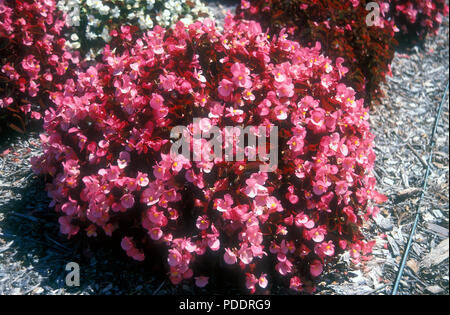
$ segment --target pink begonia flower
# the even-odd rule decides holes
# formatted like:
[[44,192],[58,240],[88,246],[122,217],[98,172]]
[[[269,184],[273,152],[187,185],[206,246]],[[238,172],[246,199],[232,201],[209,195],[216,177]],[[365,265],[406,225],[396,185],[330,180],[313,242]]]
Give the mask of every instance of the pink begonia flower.
[[134,260],[139,261],[144,261],[145,257],[144,253],[136,249],[133,250],[127,253],[128,255],[129,256],[133,258]]
[[283,120],[287,119],[289,112],[286,106],[281,105],[274,107],[274,113],[277,119],[279,120]]
[[96,237],[97,235],[96,229],[95,225],[92,224],[90,225],[85,229],[86,233],[87,236],[90,237]]
[[246,285],[247,289],[251,290],[251,292],[255,292],[255,286],[258,282],[258,280],[255,275],[248,273],[246,275]]
[[321,262],[318,260],[314,260],[310,265],[310,272],[312,277],[317,277],[321,274],[323,270],[323,266]]
[[292,268],[293,264],[287,259],[286,259],[276,264],[275,268],[280,274],[284,276],[288,274],[292,271]]
[[178,201],[180,196],[179,195],[176,190],[177,189],[172,188],[171,189],[164,191],[163,195],[163,199],[169,202],[173,202]]
[[242,0],[241,3],[241,9],[244,10],[249,9],[251,6],[250,2],[246,0]]
[[183,258],[180,252],[176,249],[171,249],[170,251],[169,249],[168,261],[169,265],[173,267],[177,266],[181,263]]
[[309,128],[313,130],[314,133],[321,133],[325,131],[326,130],[325,119],[325,115],[323,111],[315,110],[311,113],[311,116],[309,120]]
[[204,188],[204,184],[203,177],[201,173],[198,175],[191,169],[187,171],[185,175],[186,180],[190,182],[195,184],[197,187],[201,189]]
[[325,182],[321,180],[318,181],[314,182],[313,183],[313,192],[317,195],[319,196],[325,193],[328,189],[331,183],[329,182]]
[[348,68],[347,68],[341,65],[344,63],[344,59],[340,57],[339,56],[336,60],[336,67],[338,70],[339,76],[340,78],[344,77],[347,72],[348,72]]
[[313,228],[315,224],[313,220],[310,219],[307,215],[302,212],[301,212],[297,214],[294,221],[296,226],[300,227],[304,226],[305,228],[309,229]]
[[161,95],[154,93],[153,93],[150,101],[150,105],[153,109],[158,110],[162,108],[164,104],[164,99]]
[[244,64],[238,63],[234,63],[231,67],[231,72],[233,75],[233,83],[239,87],[247,89],[251,88],[252,84],[252,82],[249,76],[250,72],[250,71]]
[[228,264],[235,264],[237,262],[237,258],[233,251],[230,249],[226,248],[225,250],[224,257],[224,261]]
[[180,272],[176,270],[172,270],[169,277],[171,282],[173,285],[177,285],[182,282],[183,278],[183,276]]
[[229,107],[225,108],[226,113],[225,116],[226,117],[231,117],[235,122],[239,123],[243,122],[243,121],[245,114],[243,110],[234,108],[232,107]]
[[[31,118],[34,119],[38,120],[41,119],[42,115],[38,112],[32,111],[31,114]],[[1,99],[0,101],[0,109],[1,107]]]
[[263,195],[267,193],[267,188],[262,185],[264,185],[267,178],[267,174],[263,173],[259,174],[258,173],[254,173],[246,181],[245,193],[248,197],[253,198],[258,195]]
[[326,233],[326,228],[325,230],[324,226],[319,226],[316,228],[312,229],[308,231],[308,233],[313,241],[317,243],[319,243],[323,241],[325,237]]
[[224,105],[222,105],[218,102],[214,102],[214,105],[212,105],[210,111],[208,115],[209,118],[219,118],[222,116],[224,109]]
[[31,74],[31,78],[35,78],[34,77],[40,70],[40,65],[38,61],[36,60],[35,56],[31,55],[27,55],[24,59],[23,57],[21,64],[23,69]]
[[322,250],[325,255],[329,256],[333,256],[335,251],[335,247],[331,240],[326,243],[322,243],[323,245]]
[[201,74],[203,73],[202,70],[198,71],[195,68],[194,73],[194,77],[199,81],[203,83],[204,83],[206,82],[206,78]]
[[348,183],[346,181],[342,180],[343,181],[338,181],[336,182],[336,186],[335,190],[336,194],[341,195],[343,195],[347,192],[348,188]]
[[133,207],[135,202],[134,197],[132,194],[126,194],[121,197],[121,204],[124,208],[128,209]]
[[150,183],[149,188],[145,189],[141,195],[141,202],[147,205],[147,206],[151,206],[159,202],[159,199],[163,192],[160,186],[156,183],[151,182],[153,183]]
[[281,70],[277,69],[279,70],[274,70],[274,78],[276,82],[281,83],[285,81],[287,77],[285,73]]
[[29,87],[28,88],[28,92],[31,97],[36,97],[38,92],[39,92],[39,84],[34,81],[30,81]]
[[262,273],[258,279],[258,283],[261,288],[266,288],[268,284],[268,281],[266,276],[267,276],[266,274]]
[[358,0],[350,0],[354,8],[355,8],[359,5],[360,1]]
[[64,162],[62,162],[63,168],[66,175],[71,176],[77,177],[80,173],[80,167],[78,163],[78,161],[71,159]]
[[199,216],[196,221],[196,227],[201,230],[206,230],[209,226],[209,219],[208,221],[207,216]]
[[137,177],[136,175],[136,179],[137,185],[139,185],[141,187],[146,187],[149,183],[148,175],[145,173],[138,172]]
[[216,237],[218,236],[210,236],[212,237],[208,237],[208,244],[209,248],[213,251],[216,251],[220,249],[220,240]]
[[163,235],[163,231],[159,228],[157,227],[153,227],[148,233],[153,240],[157,240],[161,239]]
[[332,241],[329,241],[327,242],[326,242],[315,244],[315,246],[314,250],[317,255],[322,258],[325,256],[333,256],[334,254],[334,243],[333,245]]
[[111,208],[112,211],[115,212],[124,212],[126,211],[126,207],[125,209],[121,204],[116,202],[115,204],[114,202]]
[[176,156],[172,159],[172,168],[171,168],[174,173],[175,174],[179,173],[185,166],[190,167],[190,161],[185,157],[181,154]]
[[281,97],[286,97],[290,98],[294,96],[294,85],[291,83],[288,84],[284,83],[278,87],[276,92],[278,97],[283,98]]
[[208,284],[209,278],[210,277],[202,276],[198,276],[200,277],[195,277],[195,283],[198,287],[202,288],[206,286]]
[[127,255],[138,261],[142,261],[145,259],[145,255],[139,250],[136,248],[132,238],[128,237],[124,237],[121,242],[121,247],[126,251]]
[[352,258],[357,259],[360,257],[361,246],[358,244],[352,244],[351,247],[350,254]]
[[174,220],[174,221],[178,219],[179,215],[178,211],[176,211],[176,210],[172,208],[168,208],[169,218],[170,220]]
[[227,97],[233,92],[234,88],[233,86],[233,82],[230,81],[226,79],[222,79],[220,83],[219,84],[218,91],[221,96],[226,98]]
[[226,212],[231,210],[231,206],[232,206],[234,202],[233,199],[230,194],[225,194],[224,197],[224,199],[216,199],[214,206],[218,211],[222,212]]
[[339,240],[339,247],[344,250],[347,248],[347,241],[345,240]]
[[158,179],[163,180],[167,180],[170,176],[168,169],[161,164],[163,163],[157,163],[157,164],[153,166],[153,175]]
[[294,136],[286,143],[289,144],[289,148],[294,152],[296,153],[300,153],[303,151],[304,143],[303,139],[299,137]]
[[276,198],[272,196],[270,196],[266,198],[266,205],[270,212],[270,213],[277,212],[283,212],[284,210],[283,206],[282,206],[280,201]]
[[354,223],[354,224],[357,223],[357,217],[353,211],[353,208],[350,206],[346,206],[348,207],[344,207],[343,212],[347,217],[349,222]]
[[293,185],[292,185],[288,187],[288,191],[285,196],[289,201],[291,204],[295,204],[298,203],[299,199],[299,198],[295,193],[295,189]]
[[301,291],[303,285],[299,277],[295,276],[293,276],[290,280],[290,289],[292,289],[296,291]]
[[126,168],[131,159],[129,152],[125,151],[123,151],[119,153],[119,158],[117,161],[118,166],[121,170],[122,169]]
[[74,226],[76,225],[71,224],[72,217],[70,216],[61,216],[58,220],[58,221],[60,224],[60,232],[63,234],[67,234],[70,236],[75,235],[77,234],[79,230],[79,226]]
[[[190,84],[187,80],[181,79],[178,88],[178,92],[181,94],[185,94],[192,93],[193,91],[191,83]],[[203,107],[205,104],[205,102],[203,102]],[[206,102],[206,99],[205,100]]]
[[175,89],[176,87],[176,76],[169,74],[165,76],[164,75],[160,75],[159,80],[160,78],[160,85],[163,89],[167,91],[171,91]]
[[255,100],[255,96],[252,92],[251,90],[248,90],[243,92],[243,99],[249,101],[253,101]]
[[9,106],[9,105],[13,103],[13,99],[11,97],[7,97],[7,98],[0,99],[0,108],[5,108]]
[[198,124],[201,131],[206,133],[207,132],[212,128],[211,120],[207,118],[201,118]]
[[132,250],[130,249],[134,248],[134,246],[132,242],[132,238],[128,237],[124,237],[121,242],[121,246],[125,251]]
[[247,244],[244,244],[238,252],[239,254],[239,258],[243,264],[247,265],[251,263],[253,260],[253,253],[251,249],[252,248],[248,248]]
[[157,210],[156,206],[152,206],[147,212],[147,218],[154,224],[158,226],[165,226],[167,223],[167,219],[163,213],[162,211],[157,211]]
[[61,207],[61,211],[63,211],[66,215],[70,216],[77,215],[80,210],[80,206],[73,200],[69,197],[70,202],[68,202],[64,203]]

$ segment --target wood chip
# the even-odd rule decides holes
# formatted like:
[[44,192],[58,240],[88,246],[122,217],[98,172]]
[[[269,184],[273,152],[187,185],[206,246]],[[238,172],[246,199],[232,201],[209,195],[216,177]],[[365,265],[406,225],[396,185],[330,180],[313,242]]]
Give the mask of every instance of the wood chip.
[[421,266],[428,268],[432,266],[437,265],[444,261],[444,260],[449,258],[449,239],[447,238],[434,248],[432,249],[428,255],[426,255],[421,263]]
[[416,260],[412,259],[411,259],[407,262],[407,266],[417,275],[419,274],[420,268],[420,267]]
[[449,229],[436,224],[431,223],[427,222],[425,225],[428,230],[440,235],[444,237],[448,237],[449,235]]
[[433,286],[429,286],[425,289],[428,291],[433,294],[438,294],[444,291],[444,289],[439,286],[435,285],[431,285]]
[[416,187],[409,187],[411,188],[404,189],[400,191],[396,194],[395,201],[397,203],[401,202],[407,199],[418,195],[421,191],[421,189]]

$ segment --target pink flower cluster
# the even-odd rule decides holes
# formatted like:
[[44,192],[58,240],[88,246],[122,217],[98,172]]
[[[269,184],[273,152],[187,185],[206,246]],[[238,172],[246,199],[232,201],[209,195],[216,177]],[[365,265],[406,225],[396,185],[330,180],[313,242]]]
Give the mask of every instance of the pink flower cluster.
[[[321,53],[320,44],[308,49],[286,38],[285,33],[269,38],[256,22],[236,21],[228,15],[223,34],[217,31],[212,21],[197,22],[187,27],[180,22],[169,31],[157,27],[137,39],[124,28],[115,38],[122,44],[118,49],[105,48],[102,62],[67,80],[61,90],[50,94],[56,106],[47,110],[44,120],[46,135],[41,135],[44,155],[32,161],[34,170],[51,178],[47,190],[56,211],[60,213],[61,232],[69,237],[81,233],[94,237],[99,234],[122,237],[121,246],[129,256],[139,261],[153,259],[147,252],[150,243],[166,248],[169,277],[174,285],[193,277],[198,287],[206,286],[212,274],[204,274],[196,263],[205,254],[242,272],[243,280],[250,292],[266,288],[278,277],[295,291],[314,290],[314,279],[320,275],[327,260],[344,250],[349,250],[355,264],[360,263],[370,251],[372,244],[364,241],[358,226],[378,212],[374,203],[382,202],[384,197],[375,191],[373,136],[369,131],[368,110],[361,99],[355,99],[355,91],[341,83],[347,71],[339,60],[335,63]],[[258,167],[263,161],[229,162],[219,158],[198,161],[169,154],[171,128],[179,125],[188,126],[185,137],[192,137],[196,128],[206,132],[214,125],[227,132],[224,126],[278,126],[280,160],[275,172],[261,172]],[[132,229],[145,231],[145,237],[134,237]],[[193,118],[201,118],[197,126],[193,126]],[[205,143],[201,142],[195,149],[203,150]]]
[[65,42],[63,35],[65,24],[65,16],[56,9],[56,0],[0,0],[0,110],[11,108],[27,113],[31,113],[31,117],[39,119],[48,103],[48,92],[60,88],[70,72],[72,66],[79,63],[77,55],[72,54],[65,50]]
[[447,0],[391,0],[396,24],[403,33],[416,33],[421,39],[428,33],[437,34],[440,24],[442,23],[443,17],[449,15],[449,8]]

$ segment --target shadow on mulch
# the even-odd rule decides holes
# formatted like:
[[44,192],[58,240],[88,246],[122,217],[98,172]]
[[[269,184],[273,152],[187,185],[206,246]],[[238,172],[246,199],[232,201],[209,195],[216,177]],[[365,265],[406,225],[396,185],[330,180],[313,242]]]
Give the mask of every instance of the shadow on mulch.
[[396,52],[402,54],[411,54],[416,50],[424,51],[426,41],[426,37],[425,35],[423,39],[420,39],[418,35],[413,33],[410,33],[406,34],[399,34],[394,38],[397,40],[398,44],[395,49]]
[[5,150],[9,148],[12,143],[13,143],[18,139],[22,139],[26,138],[28,133],[32,132],[43,133],[43,122],[34,120],[28,123],[26,127],[25,133],[20,133],[17,131],[7,128],[0,129],[0,154]]

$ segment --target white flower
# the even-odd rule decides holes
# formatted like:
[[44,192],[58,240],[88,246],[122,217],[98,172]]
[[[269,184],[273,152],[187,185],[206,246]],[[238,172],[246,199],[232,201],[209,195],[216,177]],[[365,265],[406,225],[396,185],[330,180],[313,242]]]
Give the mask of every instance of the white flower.
[[144,30],[147,29],[151,29],[153,26],[153,21],[149,15],[144,15],[146,16],[140,16],[138,21],[139,23],[140,28]]
[[101,15],[105,15],[109,14],[110,8],[111,7],[104,5],[106,6],[102,6],[99,10],[99,12]]
[[101,34],[102,39],[106,42],[109,42],[111,40],[111,36],[109,34],[109,29],[105,26],[103,29],[102,33]]
[[88,31],[87,33],[86,31],[86,38],[89,40],[93,40],[97,38],[98,37],[97,34]]
[[111,10],[111,14],[113,18],[118,18],[120,15],[120,9],[116,6]]

